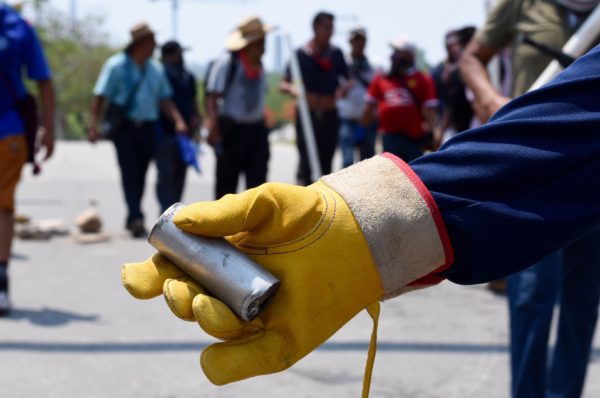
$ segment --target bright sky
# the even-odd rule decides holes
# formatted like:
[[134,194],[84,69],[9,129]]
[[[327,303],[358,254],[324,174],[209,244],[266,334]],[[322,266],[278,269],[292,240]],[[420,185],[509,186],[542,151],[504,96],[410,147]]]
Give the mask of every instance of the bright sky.
[[[386,63],[390,53],[387,43],[396,36],[404,35],[409,37],[426,52],[426,58],[431,63],[436,63],[444,57],[443,38],[445,32],[450,29],[470,24],[478,26],[483,22],[487,0],[330,0],[179,0],[179,21],[178,28],[180,41],[192,49],[185,54],[190,62],[204,64],[222,52],[224,39],[240,20],[249,15],[258,15],[265,21],[280,27],[280,32],[290,33],[295,46],[310,39],[310,25],[313,15],[320,10],[328,10],[336,15],[336,31],[333,42],[347,50],[347,31],[355,25],[365,26],[369,36],[367,51],[371,58],[381,63]],[[172,0],[46,0],[49,4],[69,15],[74,3],[77,17],[89,14],[102,15],[106,17],[104,25],[99,28],[109,32],[114,43],[119,45],[127,42],[129,27],[141,20],[147,20],[157,33],[159,43],[172,38]],[[266,62],[267,68],[275,65],[274,39],[268,39]]]

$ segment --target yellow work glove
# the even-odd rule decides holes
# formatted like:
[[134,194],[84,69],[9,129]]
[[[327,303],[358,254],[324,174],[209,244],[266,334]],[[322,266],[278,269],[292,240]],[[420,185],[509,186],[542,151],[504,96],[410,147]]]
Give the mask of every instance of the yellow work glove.
[[[307,188],[275,183],[268,183],[238,195],[228,195],[217,201],[195,203],[180,210],[174,217],[175,225],[191,233],[213,237],[224,237],[281,280],[281,286],[272,301],[258,317],[249,322],[242,321],[224,304],[211,296],[159,253],[141,263],[126,264],[122,271],[123,284],[134,297],[145,299],[163,294],[171,310],[179,317],[186,320],[196,320],[205,332],[224,341],[207,347],[201,355],[201,365],[207,377],[214,383],[220,385],[258,375],[276,372],[286,369],[319,346],[359,312],[386,296],[393,296],[414,288],[407,285],[443,265],[446,257],[429,207],[419,191],[392,159],[377,157],[358,166],[329,176]],[[387,177],[401,178],[401,188],[408,192],[406,198],[393,198],[387,195],[398,194],[399,183],[380,181],[381,186],[370,186],[378,179],[373,176],[361,182],[363,178],[376,171],[380,176],[383,165],[390,173]],[[412,207],[409,212],[393,210],[407,200]],[[392,228],[399,218],[406,218],[399,229]],[[432,249],[430,254],[419,254],[419,249]],[[376,237],[379,226],[383,233],[392,235]],[[376,204],[372,201],[384,198],[388,202]],[[354,214],[346,200],[357,207]],[[408,257],[408,264],[396,256]],[[373,248],[384,252],[372,255]],[[337,190],[345,192],[347,199],[343,198]]]
[[308,188],[289,185],[269,183],[237,195],[229,195],[216,202],[200,202],[183,208],[174,217],[174,223],[185,231],[211,237],[228,236],[228,240],[281,280],[281,285],[274,299],[256,319],[250,322],[243,322],[224,304],[208,295],[193,283],[189,283],[166,258],[157,255],[143,263],[126,265],[123,272],[123,281],[130,293],[136,297],[145,298],[165,292],[166,299],[175,314],[184,319],[196,319],[207,333],[226,342],[210,346],[202,353],[201,364],[208,378],[215,384],[223,384],[257,375],[276,372],[287,368],[320,345],[360,311],[383,296],[383,289],[366,241],[350,210],[340,195],[319,181]]

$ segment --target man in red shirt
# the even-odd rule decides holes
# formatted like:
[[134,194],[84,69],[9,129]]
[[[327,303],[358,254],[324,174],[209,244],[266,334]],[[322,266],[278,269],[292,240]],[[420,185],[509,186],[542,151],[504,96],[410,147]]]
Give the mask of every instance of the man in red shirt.
[[398,156],[407,162],[421,156],[423,152],[422,145],[426,130],[424,129],[423,122],[425,120],[427,131],[434,132],[434,148],[438,147],[441,140],[441,132],[438,128],[436,108],[438,104],[434,84],[430,76],[417,70],[414,66],[415,61],[416,47],[410,42],[402,37],[390,43],[393,50],[391,61],[392,65],[389,74],[376,76],[371,83],[366,94],[367,105],[362,118],[363,125],[369,125],[376,106],[379,113],[379,130],[383,137],[383,149]]

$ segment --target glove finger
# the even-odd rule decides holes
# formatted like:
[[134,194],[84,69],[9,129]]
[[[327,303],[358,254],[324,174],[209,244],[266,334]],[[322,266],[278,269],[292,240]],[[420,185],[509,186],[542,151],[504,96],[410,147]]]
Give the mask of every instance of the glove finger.
[[222,385],[259,375],[274,373],[290,367],[296,360],[289,355],[285,339],[279,334],[273,331],[268,331],[247,336],[242,340],[214,344],[205,349],[202,353],[200,360],[203,371],[211,382],[217,385]]
[[122,282],[127,291],[133,296],[139,299],[149,299],[162,294],[164,281],[170,278],[180,278],[185,275],[182,271],[166,258],[158,253],[142,262],[136,263],[128,263],[123,266],[121,274]]
[[312,229],[321,218],[322,198],[320,194],[314,190],[280,183],[268,183],[236,195],[227,195],[215,202],[199,202],[185,207],[176,213],[173,220],[178,227],[190,233],[213,237],[232,237],[234,243],[241,241],[251,245],[256,244],[260,245],[287,242],[305,234]]
[[231,340],[249,334],[255,333],[263,329],[263,325],[260,319],[256,318],[250,322],[246,322],[240,319],[232,310],[219,300],[204,294],[199,294],[194,298],[192,307],[195,318],[203,330],[210,335],[222,340]]
[[[260,195],[259,188],[254,188],[239,194],[233,194],[227,195],[216,201],[208,202],[197,202],[185,207],[177,212],[172,221],[180,228],[188,232],[211,237],[218,237],[229,236],[252,229],[264,216],[261,214],[257,214],[249,221],[248,216],[251,212],[256,213],[256,207],[252,205]],[[263,206],[263,210],[258,211],[264,214],[267,206]]]
[[163,295],[169,307],[174,314],[181,319],[189,321],[193,321],[195,320],[192,308],[192,302],[197,295],[206,293],[204,289],[188,278],[172,279],[165,280],[163,287]]

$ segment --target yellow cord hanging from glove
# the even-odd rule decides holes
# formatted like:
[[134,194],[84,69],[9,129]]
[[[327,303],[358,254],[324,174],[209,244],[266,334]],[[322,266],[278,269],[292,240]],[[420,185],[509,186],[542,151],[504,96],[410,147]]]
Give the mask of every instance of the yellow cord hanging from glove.
[[372,374],[373,370],[377,347],[377,338],[378,324],[380,313],[380,303],[376,302],[367,307],[367,310],[373,321],[373,328],[368,351],[368,355],[363,380],[363,387],[362,398],[367,398],[369,397]]

